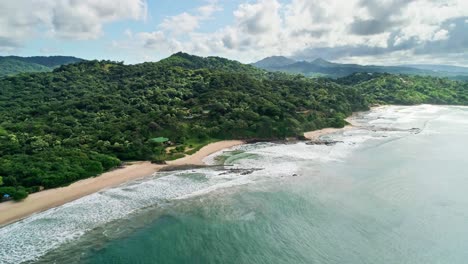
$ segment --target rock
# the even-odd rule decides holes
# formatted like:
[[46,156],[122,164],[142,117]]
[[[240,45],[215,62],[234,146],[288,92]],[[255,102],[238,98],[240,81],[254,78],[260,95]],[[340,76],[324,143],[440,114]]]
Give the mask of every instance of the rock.
[[418,134],[422,132],[423,131],[419,128],[413,128],[408,131],[411,132],[415,134]]
[[313,140],[308,142],[305,144],[310,145],[321,145],[332,146],[338,143],[343,143],[343,141],[324,140]]

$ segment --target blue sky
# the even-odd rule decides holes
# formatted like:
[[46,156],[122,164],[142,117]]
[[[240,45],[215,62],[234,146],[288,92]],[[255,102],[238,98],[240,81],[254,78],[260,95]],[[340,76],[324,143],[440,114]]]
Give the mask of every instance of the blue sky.
[[273,55],[281,55],[304,60],[312,60],[319,57],[334,61],[369,64],[440,63],[466,66],[468,59],[468,7],[468,1],[463,0],[290,0],[147,0],[17,0],[0,2],[0,54],[29,56],[42,55],[69,55],[90,59],[107,59],[132,63],[158,60],[178,51],[204,56],[217,55],[248,63]]

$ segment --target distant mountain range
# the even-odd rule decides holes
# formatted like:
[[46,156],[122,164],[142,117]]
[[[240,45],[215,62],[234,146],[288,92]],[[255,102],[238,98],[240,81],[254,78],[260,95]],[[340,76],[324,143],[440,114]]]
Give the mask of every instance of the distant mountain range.
[[59,66],[69,64],[83,61],[83,59],[67,56],[40,56],[30,57],[8,56],[0,56],[0,77],[10,76],[21,73],[38,72],[47,72],[51,71]]
[[[299,61],[282,56],[271,56],[252,64],[253,66],[270,71],[276,71],[294,74],[302,74],[306,76],[317,77],[325,77],[338,78],[347,76],[356,73],[382,73],[401,74],[445,77],[456,80],[463,80],[468,81],[468,67],[453,66],[447,65],[417,64],[394,66],[362,65],[354,64],[343,64],[331,62],[320,58],[313,61]],[[80,62],[86,60],[80,58],[69,56],[37,56],[31,57],[9,56],[0,56],[0,78],[15,75],[20,73],[43,72],[49,72],[58,67],[69,64]]]
[[343,64],[330,62],[320,58],[310,62],[308,61],[298,61],[282,56],[272,56],[252,64],[252,65],[265,70],[301,74],[308,76],[318,77],[322,76],[336,78],[347,76],[354,73],[385,73],[398,74],[421,75],[443,77],[447,77],[453,79],[468,80],[468,68],[466,67],[451,66],[445,65],[413,65],[391,66],[364,65],[352,64]]

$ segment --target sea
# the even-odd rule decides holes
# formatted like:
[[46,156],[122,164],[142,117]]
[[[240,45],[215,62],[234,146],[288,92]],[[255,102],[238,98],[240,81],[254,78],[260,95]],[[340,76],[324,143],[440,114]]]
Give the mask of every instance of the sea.
[[419,105],[415,106],[386,106],[355,114],[352,118],[353,128],[327,135],[320,138],[330,144],[308,144],[304,142],[279,142],[248,144],[213,154],[205,159],[208,164],[225,166],[157,173],[150,177],[96,193],[56,208],[32,216],[0,229],[0,263],[86,263],[90,264],[219,263],[267,263],[374,264],[378,263],[447,264],[468,263],[468,107]]

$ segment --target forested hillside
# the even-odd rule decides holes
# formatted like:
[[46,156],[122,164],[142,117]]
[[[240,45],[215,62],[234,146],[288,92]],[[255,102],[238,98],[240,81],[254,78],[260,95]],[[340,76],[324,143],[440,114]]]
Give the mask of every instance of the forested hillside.
[[0,55],[0,77],[10,76],[21,73],[42,72],[48,72],[59,66],[79,62],[84,60],[75,57],[63,56],[43,56],[29,57],[9,56],[1,57]]
[[341,78],[356,73],[386,73],[440,77],[453,79],[454,80],[463,80],[468,78],[468,68],[464,67],[441,65],[412,65],[390,66],[368,65],[349,64],[333,63],[320,58],[316,59],[313,61],[297,61],[279,56],[275,56],[271,57],[268,57],[262,60],[252,64],[252,65],[265,70],[284,72],[294,74],[301,74],[312,77],[318,77]]
[[342,78],[336,80],[337,83],[355,87],[366,100],[368,102],[372,104],[396,104],[409,105],[426,103],[429,104],[443,104],[466,105],[468,101],[468,82],[458,82],[443,78],[429,77],[420,76],[394,75],[385,73],[379,74],[358,73]]
[[303,76],[278,73],[269,73],[247,65],[217,57],[204,58],[179,53],[159,62],[128,65],[107,61],[91,61],[62,66],[49,73],[38,73],[0,79],[0,172],[4,187],[0,187],[0,193],[16,193],[19,198],[26,192],[36,191],[41,187],[50,188],[65,185],[77,180],[97,175],[118,165],[125,160],[151,160],[159,162],[180,157],[193,152],[208,142],[221,139],[277,139],[302,135],[303,131],[319,129],[325,127],[342,127],[345,123],[344,118],[353,112],[368,109],[369,103],[398,103],[401,97],[412,96],[406,103],[444,103],[467,104],[467,84],[433,78],[386,75],[354,76],[336,81],[327,79],[310,79]]
[[11,76],[19,73],[34,72],[46,72],[51,71],[51,69],[45,66],[33,63],[30,63],[12,59],[6,58],[0,58],[0,77]]

